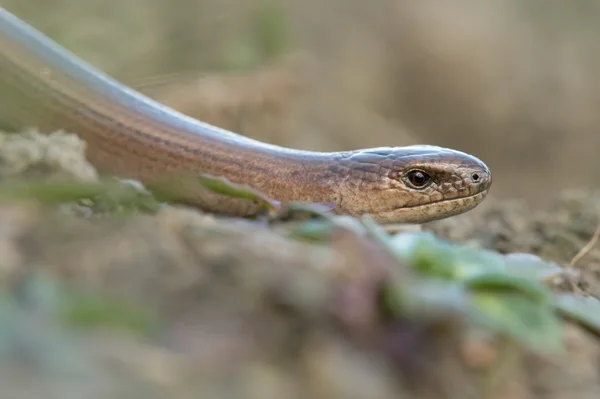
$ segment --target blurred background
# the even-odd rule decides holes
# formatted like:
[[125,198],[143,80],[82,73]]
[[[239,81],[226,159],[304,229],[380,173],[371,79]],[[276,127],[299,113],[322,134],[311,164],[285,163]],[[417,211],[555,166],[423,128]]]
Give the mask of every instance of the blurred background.
[[600,157],[600,81],[596,78],[600,69],[600,2],[585,0],[427,0],[317,0],[0,0],[1,5],[94,65],[140,91],[187,114],[238,133],[280,145],[325,151],[422,143],[445,146],[469,152],[483,159],[491,167],[495,181],[491,196],[498,198],[519,198],[540,206],[566,188],[599,187]]

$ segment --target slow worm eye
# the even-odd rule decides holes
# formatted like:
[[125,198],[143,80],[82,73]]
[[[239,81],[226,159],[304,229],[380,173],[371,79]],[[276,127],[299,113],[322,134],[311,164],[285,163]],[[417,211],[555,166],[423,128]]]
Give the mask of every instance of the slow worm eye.
[[409,183],[415,188],[422,188],[426,186],[430,182],[431,178],[428,174],[421,170],[413,170],[407,173],[406,177]]

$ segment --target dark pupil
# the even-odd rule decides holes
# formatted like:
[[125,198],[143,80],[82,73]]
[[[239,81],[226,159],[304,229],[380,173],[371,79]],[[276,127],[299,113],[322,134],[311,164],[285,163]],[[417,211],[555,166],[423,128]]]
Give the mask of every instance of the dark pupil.
[[428,179],[427,174],[426,176],[423,172],[417,171],[412,173],[410,177],[413,184],[417,186],[420,186],[426,183]]

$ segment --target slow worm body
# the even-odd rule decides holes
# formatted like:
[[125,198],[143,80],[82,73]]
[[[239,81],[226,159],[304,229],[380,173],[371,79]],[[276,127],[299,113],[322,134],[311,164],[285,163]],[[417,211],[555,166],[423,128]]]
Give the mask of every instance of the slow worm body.
[[[181,172],[192,172],[224,177],[233,182],[248,185],[285,204],[294,201],[336,204],[335,213],[357,216],[369,213],[379,223],[422,223],[463,213],[477,206],[487,194],[492,182],[489,168],[476,157],[459,151],[433,146],[386,147],[339,152],[318,152],[294,150],[254,140],[193,119],[148,98],[93,68],[26,23],[4,9],[0,9],[0,123],[12,129],[35,128],[43,132],[62,130],[77,134],[87,143],[86,156],[101,173],[148,182],[173,176]],[[241,216],[251,214],[256,206],[249,201],[217,195],[199,187],[192,187],[186,201],[206,211]]]

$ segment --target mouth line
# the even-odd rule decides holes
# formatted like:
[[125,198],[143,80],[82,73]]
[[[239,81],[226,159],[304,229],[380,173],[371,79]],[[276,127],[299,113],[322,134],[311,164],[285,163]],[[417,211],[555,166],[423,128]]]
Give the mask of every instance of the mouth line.
[[406,206],[395,208],[398,209],[415,209],[429,207],[443,204],[447,204],[457,202],[473,199],[480,197],[485,197],[489,191],[489,187],[488,189],[482,191],[468,196],[456,198],[447,199],[443,199],[439,201],[423,204],[411,206]]

